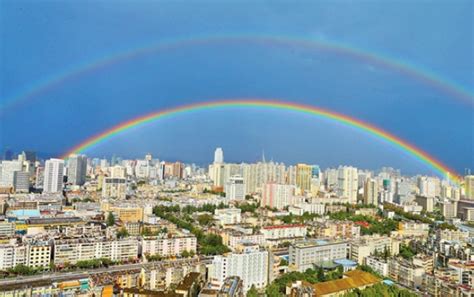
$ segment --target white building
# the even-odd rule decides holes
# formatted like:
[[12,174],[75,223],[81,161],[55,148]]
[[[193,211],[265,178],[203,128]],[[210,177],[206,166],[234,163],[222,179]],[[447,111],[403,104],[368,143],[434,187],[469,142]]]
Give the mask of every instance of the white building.
[[376,257],[372,256],[369,256],[365,258],[365,264],[370,267],[376,272],[381,275],[385,277],[388,276],[389,272],[389,264],[388,262]]
[[288,210],[291,214],[300,216],[304,214],[305,213],[316,214],[323,215],[325,212],[325,206],[327,206],[323,203],[297,203],[294,205],[289,207]]
[[164,257],[173,256],[177,256],[181,255],[184,251],[196,253],[197,241],[195,235],[185,235],[181,236],[175,236],[168,238],[167,236],[163,237],[147,237],[142,239],[142,253],[146,255],[158,255]]
[[14,187],[14,172],[23,170],[22,169],[22,163],[19,161],[13,160],[15,161],[3,161],[1,162],[0,171],[0,187]]
[[267,284],[268,278],[268,252],[259,249],[258,246],[252,245],[247,248],[241,253],[232,253],[224,255],[215,256],[212,264],[212,268],[210,271],[210,278],[211,282],[220,286],[222,285],[227,277],[236,276],[240,277],[243,282],[243,291],[247,292],[253,285],[258,289],[264,288]]
[[229,179],[225,184],[224,191],[226,194],[226,198],[230,199],[231,200],[244,200],[245,198],[245,188],[244,179],[239,175],[234,175],[229,178]]
[[292,268],[298,271],[303,272],[310,268],[314,269],[314,265],[329,261],[341,259],[346,259],[348,254],[349,244],[346,242],[334,242],[322,240],[312,240],[310,241],[300,242],[290,245],[289,252],[289,263]]
[[357,168],[352,167],[348,166],[343,166],[338,168],[338,177],[336,191],[338,196],[348,198],[350,203],[354,204],[357,203],[358,181],[358,173]]
[[75,264],[79,261],[103,258],[107,258],[113,261],[121,261],[131,259],[136,259],[138,256],[138,240],[130,238],[125,239],[115,240],[80,239],[60,240],[55,241],[54,248],[54,261],[55,265],[61,265],[67,263]]
[[224,156],[222,148],[218,147],[219,148],[216,148],[214,155],[214,164],[220,164],[224,163]]
[[268,183],[263,186],[262,198],[261,203],[262,207],[267,207],[273,208],[282,209],[292,204],[292,199],[294,195],[296,190],[295,186],[291,185],[272,183]]
[[57,193],[62,192],[63,186],[64,165],[64,161],[60,159],[50,159],[45,162],[43,192],[48,193]]
[[219,221],[220,225],[225,226],[223,225],[228,225],[239,224],[241,221],[241,209],[237,208],[227,208],[225,209],[216,209],[215,212],[215,219]]
[[274,240],[290,239],[295,238],[301,238],[305,237],[307,233],[307,229],[306,225],[300,224],[293,224],[291,225],[283,225],[267,226],[262,228],[261,231],[264,236],[265,240],[269,241]]

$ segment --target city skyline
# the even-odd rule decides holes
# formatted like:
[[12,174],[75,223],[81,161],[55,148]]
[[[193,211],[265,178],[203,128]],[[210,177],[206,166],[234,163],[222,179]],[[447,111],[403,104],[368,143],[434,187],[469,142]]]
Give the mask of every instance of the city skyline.
[[[57,157],[85,139],[125,121],[151,112],[210,101],[236,98],[256,98],[302,104],[337,112],[379,127],[416,146],[462,174],[466,168],[474,168],[472,118],[473,105],[472,46],[472,2],[462,0],[451,6],[440,3],[425,5],[418,3],[409,8],[398,2],[386,6],[375,3],[361,3],[359,7],[322,3],[290,6],[283,3],[250,6],[243,3],[230,12],[225,4],[215,5],[207,11],[194,10],[179,4],[147,4],[147,9],[126,3],[106,9],[108,17],[119,19],[135,12],[143,16],[143,22],[126,23],[130,31],[117,33],[116,26],[103,21],[101,10],[91,11],[73,3],[62,5],[58,3],[24,3],[5,1],[2,5],[4,24],[1,33],[17,42],[4,45],[4,67],[10,73],[1,77],[3,89],[0,116],[0,148],[11,148],[17,151],[27,148]],[[372,168],[389,165],[411,172],[429,172],[399,152],[368,137],[341,126],[283,111],[230,110],[202,111],[156,122],[118,136],[85,153],[99,155],[120,154],[134,156],[150,151],[172,158],[206,162],[206,152],[218,145],[237,149],[232,159],[255,160],[263,148],[276,159],[294,163],[301,159],[328,165],[343,163]],[[182,16],[192,11],[192,17],[175,25],[172,15]],[[250,21],[238,28],[234,26],[246,17]],[[400,24],[396,11],[404,15],[405,22]],[[22,137],[27,130],[33,132],[36,137]],[[37,14],[38,10],[48,18],[44,22]],[[220,24],[220,30],[212,30],[214,22]],[[91,24],[104,23],[99,31]],[[378,26],[381,14],[384,18],[383,26]],[[35,110],[25,117],[26,110]],[[75,32],[75,38],[65,32]],[[18,55],[17,46],[23,49]]]

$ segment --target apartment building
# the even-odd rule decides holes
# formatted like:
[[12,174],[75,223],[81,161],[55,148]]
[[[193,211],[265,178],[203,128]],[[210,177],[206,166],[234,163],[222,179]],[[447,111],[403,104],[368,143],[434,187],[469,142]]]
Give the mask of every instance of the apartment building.
[[130,238],[117,240],[109,240],[90,238],[82,239],[62,239],[54,241],[54,263],[57,265],[63,265],[66,263],[75,264],[80,261],[103,258],[107,258],[113,261],[122,261],[130,259],[136,259],[138,256],[138,248],[139,244],[138,240]]
[[362,237],[358,240],[351,241],[350,246],[350,253],[351,259],[359,263],[359,264],[363,264],[365,258],[371,255],[376,252],[382,254],[387,250],[392,256],[399,254],[399,248],[400,242],[395,239],[385,236],[381,236],[375,235],[373,236],[366,236]]
[[141,240],[142,249],[142,253],[146,255],[157,255],[165,257],[168,256],[174,256],[181,255],[184,251],[196,253],[197,243],[196,237],[191,234],[187,235],[175,235],[169,238],[168,235],[162,236],[146,237]]
[[389,277],[404,286],[411,288],[419,288],[422,284],[425,271],[423,267],[415,265],[411,261],[400,258],[394,258],[389,261]]
[[290,245],[289,250],[289,263],[290,269],[296,270],[302,272],[306,271],[309,268],[314,268],[315,264],[319,264],[323,262],[341,259],[346,259],[348,254],[349,246],[348,242],[342,241],[308,240]]
[[315,237],[319,238],[323,237],[324,238],[340,238],[344,239],[355,238],[360,238],[360,226],[356,225],[353,221],[336,221],[338,222],[330,221],[326,221],[324,222],[317,222],[311,224],[313,233]]
[[307,229],[306,225],[300,224],[292,224],[290,225],[281,225],[267,226],[262,228],[261,231],[264,236],[265,240],[272,241],[284,239],[299,238],[304,238],[307,233]]
[[369,256],[365,258],[365,265],[369,266],[376,272],[382,276],[386,277],[389,273],[389,265],[388,261],[387,261],[382,258],[380,258],[372,256]]

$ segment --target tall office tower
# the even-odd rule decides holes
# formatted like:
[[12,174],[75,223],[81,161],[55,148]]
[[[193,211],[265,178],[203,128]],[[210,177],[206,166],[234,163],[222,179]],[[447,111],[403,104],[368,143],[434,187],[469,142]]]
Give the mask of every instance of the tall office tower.
[[225,184],[224,191],[226,194],[226,198],[230,199],[231,200],[244,200],[245,198],[245,186],[243,177],[239,175],[234,175],[229,178],[229,179]]
[[45,163],[44,178],[43,188],[43,192],[48,193],[58,193],[62,192],[63,186],[64,165],[64,161],[60,159],[53,159],[55,158],[47,160]]
[[87,157],[84,155],[72,155],[69,157],[68,164],[68,180],[71,184],[80,186],[84,185],[85,181],[86,181],[87,163]]
[[357,168],[352,167],[348,166],[342,166],[338,168],[338,179],[337,190],[336,188],[337,194],[341,197],[348,198],[350,203],[355,204],[357,203],[358,181],[358,173]]
[[371,204],[377,206],[378,204],[378,184],[375,180],[371,178],[367,178],[364,184],[364,203],[367,204]]
[[273,208],[282,209],[292,204],[292,200],[295,193],[295,186],[291,185],[280,184],[272,183],[268,183],[263,186],[261,205],[263,207],[269,206],[267,207]]
[[474,175],[466,175],[464,179],[465,185],[464,183],[465,192],[465,196],[466,200],[474,200]]
[[212,263],[212,267],[210,270],[210,278],[211,282],[221,286],[226,278],[232,276],[238,276],[242,279],[244,292],[247,292],[253,285],[258,289],[264,288],[267,284],[268,276],[268,263],[269,259],[268,251],[261,250],[256,246],[249,246],[241,253],[231,253],[224,255],[215,256]]
[[311,165],[303,164],[297,164],[296,167],[296,183],[297,187],[302,191],[300,192],[309,191],[310,191],[311,187],[312,170],[312,166]]
[[219,148],[216,148],[214,155],[214,164],[220,164],[224,163],[224,156],[222,148],[218,147]]
[[22,171],[22,162],[18,161],[14,160],[16,161],[3,161],[1,162],[0,183],[0,187],[13,187],[14,185],[14,172],[17,171]]

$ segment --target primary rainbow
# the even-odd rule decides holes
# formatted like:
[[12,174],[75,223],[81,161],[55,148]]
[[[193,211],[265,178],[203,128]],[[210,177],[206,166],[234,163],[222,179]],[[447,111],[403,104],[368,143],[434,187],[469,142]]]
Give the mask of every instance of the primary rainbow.
[[159,52],[203,45],[238,43],[245,44],[260,44],[264,46],[288,46],[312,51],[316,50],[328,52],[397,72],[447,94],[451,98],[457,98],[472,108],[474,104],[474,96],[471,90],[452,80],[442,76],[419,65],[412,64],[405,60],[385,55],[379,52],[358,48],[351,44],[347,44],[326,40],[306,39],[305,37],[262,35],[230,35],[220,36],[198,36],[193,38],[169,40],[162,42],[109,53],[98,59],[86,61],[81,64],[72,65],[63,71],[44,78],[28,85],[22,90],[8,98],[0,98],[0,116],[12,107],[23,104],[69,82],[71,80],[102,70],[107,67]]
[[459,183],[460,179],[459,175],[453,170],[425,152],[404,140],[382,129],[358,119],[336,112],[325,109],[298,103],[271,100],[253,99],[234,99],[230,100],[224,100],[201,102],[157,111],[125,121],[89,138],[70,149],[61,157],[66,159],[69,155],[81,153],[106,140],[131,128],[135,127],[167,117],[195,111],[222,108],[230,108],[247,107],[293,111],[312,115],[337,122],[363,131],[398,148],[426,165],[443,177],[449,176],[452,181]]

